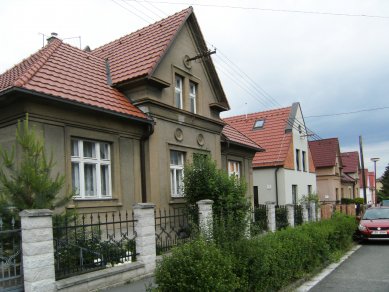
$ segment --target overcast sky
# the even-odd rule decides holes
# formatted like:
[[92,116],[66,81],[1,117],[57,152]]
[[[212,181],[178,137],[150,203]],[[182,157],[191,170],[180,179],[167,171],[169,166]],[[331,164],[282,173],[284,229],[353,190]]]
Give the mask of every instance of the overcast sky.
[[[357,151],[359,135],[363,135],[365,160],[365,166],[373,170],[370,157],[380,157],[377,167],[377,176],[381,175],[389,161],[389,13],[389,0],[268,0],[257,1],[241,0],[203,0],[190,2],[185,0],[155,0],[151,1],[123,0],[1,0],[0,5],[0,73],[5,71],[42,47],[43,41],[42,34],[48,35],[54,31],[66,42],[79,47],[79,38],[68,38],[81,36],[81,48],[89,45],[92,49],[136,30],[192,5],[209,48],[216,47],[217,53],[213,57],[232,110],[222,115],[227,116],[256,112],[300,102],[307,126],[322,138],[339,137],[342,151]],[[315,117],[341,113],[350,114]]]

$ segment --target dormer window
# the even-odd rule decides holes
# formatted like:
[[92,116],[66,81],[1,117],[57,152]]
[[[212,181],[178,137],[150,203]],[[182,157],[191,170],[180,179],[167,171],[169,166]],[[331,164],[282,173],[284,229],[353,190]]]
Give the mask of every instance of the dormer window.
[[263,128],[264,124],[264,121],[266,120],[261,119],[260,120],[256,120],[254,124],[254,127],[252,128],[257,129]]

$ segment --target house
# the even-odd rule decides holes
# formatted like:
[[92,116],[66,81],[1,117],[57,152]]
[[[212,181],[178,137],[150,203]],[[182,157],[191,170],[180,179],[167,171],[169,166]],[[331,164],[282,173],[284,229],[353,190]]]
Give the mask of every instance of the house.
[[352,152],[342,152],[341,155],[342,164],[343,166],[341,180],[341,198],[349,198],[353,199],[359,197],[359,182],[360,180],[359,175],[360,167],[359,158],[359,154],[356,150]]
[[317,186],[317,191],[321,202],[328,202],[335,203],[341,200],[341,190],[342,166],[343,168],[340,149],[338,138],[330,138],[328,139],[323,139],[315,141],[310,141],[309,145],[316,170]]
[[254,201],[255,205],[264,203],[268,201],[273,201],[278,205],[294,203],[298,202],[304,195],[311,194],[316,192],[316,179],[315,170],[308,145],[307,136],[307,132],[300,104],[294,102],[290,107],[282,108],[261,112],[231,117],[224,119],[227,123],[235,128],[266,150],[265,151],[257,152],[253,160],[253,185]]
[[67,189],[73,189],[76,193],[69,207],[93,211],[127,209],[135,202],[153,202],[160,207],[174,206],[183,202],[182,183],[184,163],[192,159],[193,153],[210,154],[220,168],[230,157],[241,164],[242,175],[250,175],[250,158],[259,147],[250,142],[240,143],[231,138],[229,128],[222,133],[225,123],[220,117],[220,113],[230,108],[192,8],[190,7],[171,16],[93,50],[81,50],[65,43],[55,36],[50,37],[46,46],[0,76],[0,143],[6,147],[14,143],[17,120],[23,118],[27,112],[31,123],[45,139],[48,149],[53,152],[56,162],[54,171],[65,175]]
[[[364,198],[364,188],[366,192],[366,203],[369,204],[374,204],[376,200],[374,197],[374,188],[375,184],[374,181],[375,175],[374,177],[374,172],[371,172],[367,169],[360,169],[359,175],[360,179],[359,183],[360,189],[359,197]],[[364,184],[362,175],[362,171],[364,171],[365,182],[365,186]]]
[[234,175],[240,178],[245,178],[247,186],[247,195],[252,200],[251,204],[255,204],[252,197],[253,183],[252,161],[256,153],[264,151],[259,145],[246,136],[230,125],[228,124],[223,128],[221,141],[222,165],[222,169],[227,169],[229,176]]

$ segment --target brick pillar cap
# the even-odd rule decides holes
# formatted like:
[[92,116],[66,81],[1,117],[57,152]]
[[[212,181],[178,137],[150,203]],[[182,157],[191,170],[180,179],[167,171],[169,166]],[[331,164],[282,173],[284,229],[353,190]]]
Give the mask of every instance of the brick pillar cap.
[[197,205],[211,205],[215,202],[214,201],[209,199],[204,199],[206,200],[201,200],[196,202]]
[[41,217],[52,216],[53,213],[54,212],[48,209],[27,209],[29,210],[24,210],[19,213],[19,216],[22,217]]
[[154,209],[156,205],[153,203],[137,203],[133,204],[133,209]]

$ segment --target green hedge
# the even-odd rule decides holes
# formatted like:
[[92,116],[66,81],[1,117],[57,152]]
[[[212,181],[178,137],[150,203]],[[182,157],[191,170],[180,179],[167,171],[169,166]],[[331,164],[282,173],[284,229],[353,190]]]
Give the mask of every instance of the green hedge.
[[157,267],[155,275],[159,291],[233,291],[239,287],[239,280],[233,272],[233,262],[232,257],[225,254],[213,243],[208,243],[202,239],[198,239],[194,241],[172,249],[172,256],[164,256],[163,260]]
[[322,267],[332,259],[334,254],[338,254],[348,249],[352,243],[352,235],[356,228],[355,218],[337,214],[333,219],[307,224],[293,228],[289,228],[259,237],[237,241],[225,248],[218,247],[201,240],[197,242],[177,248],[170,257],[165,258],[157,268],[156,279],[161,291],[231,291],[235,290],[242,291],[274,291],[284,287],[316,269]]

